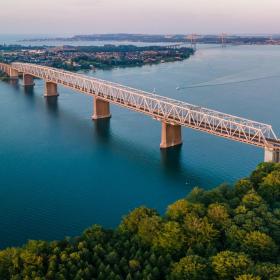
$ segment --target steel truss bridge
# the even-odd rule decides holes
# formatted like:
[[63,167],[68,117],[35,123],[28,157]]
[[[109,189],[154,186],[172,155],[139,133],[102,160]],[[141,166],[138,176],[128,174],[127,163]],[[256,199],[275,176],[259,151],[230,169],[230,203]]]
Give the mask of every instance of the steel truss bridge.
[[[109,104],[111,103],[142,113],[162,122],[163,126],[162,131],[162,148],[167,148],[181,144],[181,126],[186,127],[201,131],[221,137],[248,144],[263,148],[265,149],[265,161],[279,161],[280,142],[273,130],[271,125],[266,124],[231,115],[212,110],[177,100],[125,86],[115,83],[83,75],[49,67],[32,64],[20,63],[12,63],[11,65],[0,63],[0,70],[6,72],[11,76],[15,76],[19,73],[23,73],[23,77],[27,78],[36,77],[45,80],[47,85],[61,85],[95,98],[95,110],[100,112],[96,114],[96,119],[110,116],[109,109]],[[48,92],[44,95],[48,96]],[[48,91],[48,86],[45,90]],[[23,79],[25,84],[25,78]]]

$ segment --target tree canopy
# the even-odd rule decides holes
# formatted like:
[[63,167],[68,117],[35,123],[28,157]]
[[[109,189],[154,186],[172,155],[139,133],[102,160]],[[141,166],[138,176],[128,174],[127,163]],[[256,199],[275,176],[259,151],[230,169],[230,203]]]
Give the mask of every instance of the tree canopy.
[[130,212],[115,230],[107,230],[97,225],[91,227],[78,237],[49,242],[41,241],[30,241],[21,248],[8,248],[0,251],[0,279],[24,280],[31,279],[39,280],[50,279],[61,280],[65,279],[84,280],[94,279],[115,280],[143,279],[156,280],[205,280],[280,280],[280,164],[262,163],[252,173],[248,178],[241,179],[233,186],[223,185],[209,191],[205,191],[201,188],[196,188],[185,198],[179,200],[168,206],[165,214],[161,215],[155,210],[142,206]]

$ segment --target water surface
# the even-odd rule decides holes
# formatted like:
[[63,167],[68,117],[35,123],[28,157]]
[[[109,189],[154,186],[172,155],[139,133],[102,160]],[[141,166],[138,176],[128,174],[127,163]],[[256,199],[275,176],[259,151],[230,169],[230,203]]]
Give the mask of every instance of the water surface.
[[[60,239],[67,235],[76,235],[92,224],[99,223],[106,227],[115,227],[119,222],[121,217],[136,206],[145,205],[155,208],[162,213],[168,204],[184,196],[196,185],[209,189],[224,182],[232,183],[240,177],[247,176],[256,165],[263,160],[263,150],[254,147],[183,128],[184,145],[179,149],[164,151],[159,150],[161,128],[160,123],[144,115],[111,105],[112,117],[110,121],[95,122],[91,121],[92,109],[92,98],[59,87],[60,95],[58,99],[44,99],[43,94],[43,82],[37,79],[34,90],[26,90],[19,84],[0,83],[0,225],[0,247],[20,245],[30,239]],[[280,133],[279,105],[280,101],[280,47],[272,46],[242,46],[223,48],[212,47],[199,50],[195,56],[183,62],[169,63],[153,66],[99,71],[86,74],[150,91],[155,90],[159,94],[229,113],[272,124],[276,133]]]

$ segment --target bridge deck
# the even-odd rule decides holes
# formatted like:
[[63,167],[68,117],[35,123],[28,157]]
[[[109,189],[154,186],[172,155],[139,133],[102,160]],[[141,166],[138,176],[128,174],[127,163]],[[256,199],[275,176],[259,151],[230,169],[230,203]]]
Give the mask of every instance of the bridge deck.
[[92,96],[97,96],[102,99],[126,108],[146,114],[158,120],[195,129],[236,141],[271,149],[280,150],[280,141],[276,136],[271,126],[266,124],[242,118],[197,106],[184,102],[154,94],[107,81],[83,75],[62,70],[38,65],[21,63],[13,63],[10,67],[18,71],[67,87]]

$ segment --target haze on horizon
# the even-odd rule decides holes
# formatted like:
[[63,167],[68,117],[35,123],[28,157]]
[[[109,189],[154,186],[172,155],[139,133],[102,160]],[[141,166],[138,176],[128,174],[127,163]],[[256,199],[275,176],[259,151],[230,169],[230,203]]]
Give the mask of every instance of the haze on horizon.
[[194,0],[117,0],[51,0],[45,1],[27,0],[23,1],[15,0],[1,1],[0,17],[0,34],[39,34],[62,35],[108,33],[136,33],[159,34],[185,34],[190,33],[211,34],[224,32],[234,34],[246,33],[255,34],[280,34],[280,0],[274,0]]

